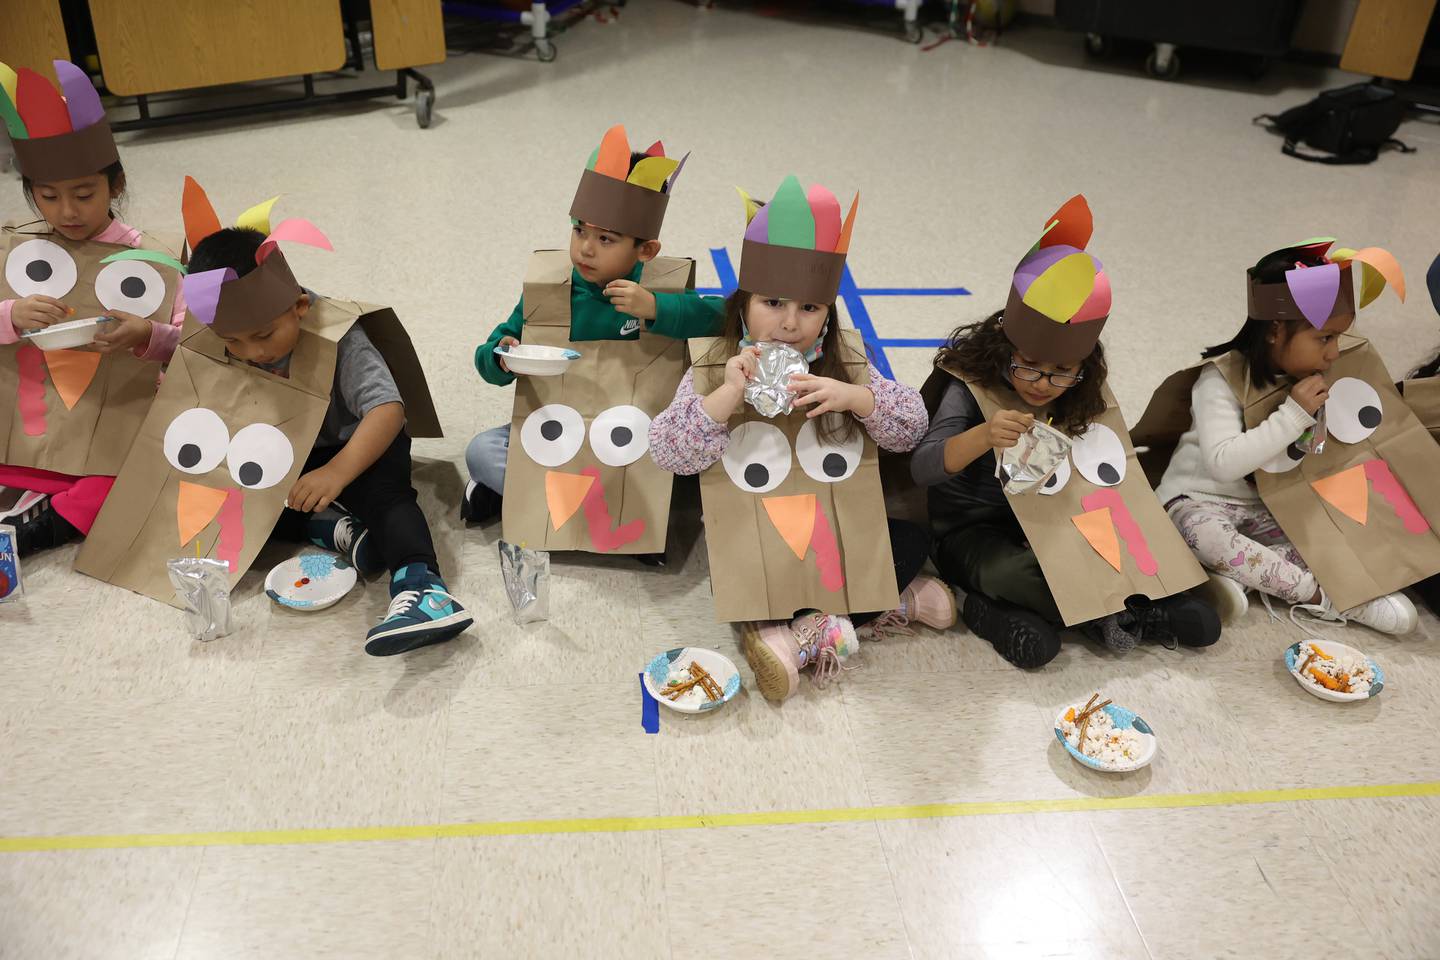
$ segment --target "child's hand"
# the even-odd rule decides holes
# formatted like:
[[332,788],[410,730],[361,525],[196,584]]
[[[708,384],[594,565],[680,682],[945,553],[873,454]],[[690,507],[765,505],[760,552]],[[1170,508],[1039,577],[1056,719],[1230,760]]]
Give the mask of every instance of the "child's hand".
[[27,330],[42,329],[47,326],[67,320],[74,311],[60,300],[42,295],[33,295],[16,301],[11,308],[11,324],[18,330]]
[[1290,395],[1312,418],[1328,398],[1328,386],[1322,376],[1317,373],[1301,380],[1292,388]]
[[327,465],[301,475],[296,481],[289,492],[285,502],[289,508],[301,512],[317,512],[325,509],[338,497],[345,487],[344,480]]
[[988,423],[988,440],[991,447],[998,449],[1010,448],[1016,445],[1020,437],[1030,429],[1034,422],[1034,418],[1032,414],[1009,410],[1000,410]]
[[152,334],[152,322],[147,319],[119,311],[110,311],[106,314],[113,321],[100,327],[94,338],[97,351],[106,354],[148,345]]
[[658,314],[654,295],[644,287],[633,281],[620,279],[610,282],[603,291],[617,310],[643,320],[654,320]]
[[[521,343],[513,336],[503,336],[494,349],[492,347],[492,352],[512,346],[517,346]],[[511,372],[504,358],[497,353],[496,358],[498,364],[502,370],[508,373]]]
[[749,381],[753,378],[758,371],[758,359],[760,355],[760,348],[756,346],[750,346],[742,350],[728,361],[725,367],[724,385],[742,394]]
[[874,395],[867,387],[806,373],[792,375],[789,380],[789,390],[796,395],[796,405],[814,407],[807,412],[807,418],[813,418],[828,412],[850,412],[863,418],[874,413]]

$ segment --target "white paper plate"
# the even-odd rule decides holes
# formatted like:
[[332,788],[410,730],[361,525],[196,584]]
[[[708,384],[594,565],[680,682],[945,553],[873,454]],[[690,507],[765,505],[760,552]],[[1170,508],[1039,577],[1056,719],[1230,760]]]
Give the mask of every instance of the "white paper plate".
[[266,579],[266,595],[279,605],[307,612],[323,609],[337,603],[357,582],[356,570],[345,560],[328,553],[307,553],[287,560],[271,569]]
[[1384,675],[1379,665],[1358,650],[1341,643],[1312,637],[1308,642],[1333,656],[1354,656],[1364,658],[1376,677],[1367,693],[1341,693],[1329,690],[1316,683],[1303,679],[1299,671],[1302,660],[1299,655],[1300,642],[1296,642],[1286,649],[1284,656],[1285,665],[1292,676],[1303,689],[1320,699],[1335,702],[1348,702],[1363,701],[1378,695],[1384,688]]
[[[740,675],[733,662],[719,652],[704,648],[685,647],[672,649],[657,655],[645,669],[645,685],[651,696],[661,704],[680,713],[695,714],[717,709],[734,698],[741,686]],[[692,662],[696,662],[708,672],[722,688],[722,699],[709,702],[701,692],[683,695],[679,703],[661,695],[672,673],[680,673]]]
[[549,346],[520,344],[497,349],[493,352],[498,356],[504,358],[509,370],[513,373],[531,376],[555,376],[563,374],[573,361],[580,358],[581,354],[572,349]]
[[1108,764],[1085,755],[1067,741],[1062,726],[1064,715],[1072,709],[1078,714],[1085,708],[1085,701],[1066,708],[1058,714],[1054,723],[1054,734],[1069,755],[1078,762],[1094,770],[1105,772],[1131,772],[1149,765],[1157,754],[1158,742],[1151,727],[1132,710],[1112,704],[1101,709],[1109,715],[1117,728],[1132,727],[1141,734],[1141,754],[1138,759],[1121,764]]
[[94,317],[67,321],[22,334],[26,342],[32,343],[43,351],[75,348],[92,343],[101,323],[108,322],[107,318]]

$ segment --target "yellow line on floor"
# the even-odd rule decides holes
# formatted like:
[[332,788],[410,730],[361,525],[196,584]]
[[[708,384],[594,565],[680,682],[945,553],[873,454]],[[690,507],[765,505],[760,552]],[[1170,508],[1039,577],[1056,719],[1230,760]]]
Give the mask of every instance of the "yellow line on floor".
[[155,847],[279,845],[582,833],[613,833],[757,826],[937,819],[976,816],[1253,805],[1326,800],[1440,796],[1440,781],[1412,783],[1092,798],[951,803],[698,815],[505,821],[404,826],[141,834],[28,836],[0,837],[0,853]]

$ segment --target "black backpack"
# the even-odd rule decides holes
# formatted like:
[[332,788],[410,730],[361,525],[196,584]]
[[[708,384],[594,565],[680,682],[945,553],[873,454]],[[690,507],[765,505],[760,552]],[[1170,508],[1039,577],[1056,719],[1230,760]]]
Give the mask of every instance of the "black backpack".
[[[1404,153],[1415,152],[1413,148],[1392,137],[1407,112],[1406,103],[1392,90],[1370,83],[1358,83],[1338,89],[1323,92],[1313,100],[1277,115],[1261,114],[1252,121],[1284,136],[1283,153],[1306,161],[1330,164],[1357,164],[1374,162],[1383,147],[1393,147]],[[1295,147],[1298,141],[1327,155],[1302,152]]]

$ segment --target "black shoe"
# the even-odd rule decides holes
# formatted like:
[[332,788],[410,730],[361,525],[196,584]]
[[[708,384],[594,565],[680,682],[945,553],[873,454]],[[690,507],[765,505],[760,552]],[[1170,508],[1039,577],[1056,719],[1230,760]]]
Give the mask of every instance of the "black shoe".
[[6,522],[13,524],[16,530],[16,547],[18,555],[23,557],[70,542],[80,536],[79,531],[55,511],[50,496],[45,496],[32,504],[18,514],[7,518]]
[[661,553],[639,554],[634,555],[636,560],[643,565],[651,567],[662,568],[667,567],[666,556],[662,551]]
[[1221,628],[1219,616],[1208,604],[1194,596],[1184,593],[1154,601],[1141,597],[1133,597],[1126,601],[1127,611],[1117,616],[1122,626],[1139,640],[1158,642],[1170,649],[1177,646],[1196,647],[1209,646],[1218,640]]
[[467,483],[466,491],[460,505],[460,514],[463,521],[478,524],[487,522],[500,514],[503,500],[503,496],[482,484],[472,480]]
[[1058,654],[1061,642],[1058,630],[1037,613],[972,592],[966,594],[962,610],[962,620],[975,634],[988,641],[1004,659],[1021,668],[1036,668],[1048,663]]

